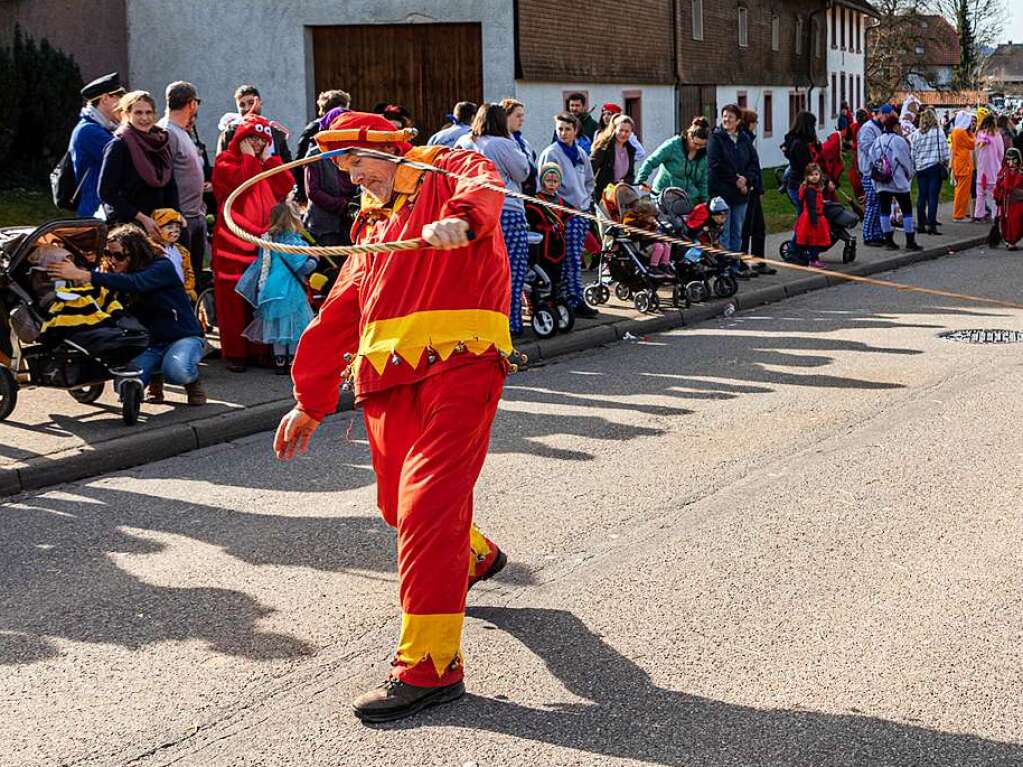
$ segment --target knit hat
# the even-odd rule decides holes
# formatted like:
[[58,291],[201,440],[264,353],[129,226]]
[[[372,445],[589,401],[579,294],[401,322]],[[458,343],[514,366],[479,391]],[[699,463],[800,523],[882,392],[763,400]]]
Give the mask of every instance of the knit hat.
[[186,220],[178,211],[171,208],[161,208],[153,211],[152,216],[157,225],[161,228],[171,223],[177,223],[183,228],[187,226]]
[[541,166],[538,177],[542,185],[544,177],[550,174],[555,174],[559,181],[559,186],[563,179],[563,174],[560,165],[555,162],[548,162]]
[[618,105],[609,101],[608,103],[603,104],[601,108],[603,112],[607,112],[615,114],[622,114],[622,108]]
[[382,115],[363,112],[349,111],[337,117],[327,130],[318,132],[315,137],[321,151],[325,152],[340,148],[357,147],[379,149],[386,145],[392,145],[398,148],[400,154],[404,154],[412,148],[408,142],[417,135],[417,131],[411,128],[398,130]]
[[230,144],[230,149],[237,149],[243,139],[254,137],[259,138],[268,143],[273,143],[272,129],[270,121],[259,115],[248,113],[241,121],[236,123],[235,131]]
[[712,214],[717,214],[727,212],[730,210],[729,206],[723,198],[719,197],[715,197],[709,201],[709,209]]

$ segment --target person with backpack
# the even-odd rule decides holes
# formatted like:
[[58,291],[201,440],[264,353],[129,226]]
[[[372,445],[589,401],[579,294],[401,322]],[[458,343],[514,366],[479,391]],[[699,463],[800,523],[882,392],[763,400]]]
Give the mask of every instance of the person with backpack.
[[118,103],[125,92],[118,73],[114,72],[97,79],[82,87],[81,94],[85,102],[70,139],[68,153],[54,172],[54,202],[57,207],[75,211],[79,217],[95,216],[101,205],[99,186],[100,172],[106,147],[114,138],[114,132],[118,127]]
[[871,155],[873,145],[883,132],[881,120],[895,113],[891,104],[883,104],[873,109],[871,119],[862,125],[857,134],[857,163],[860,180],[864,194],[864,212],[861,232],[863,244],[867,246],[881,246],[886,243],[880,223],[880,209],[878,196],[871,173],[872,166]]
[[884,237],[884,248],[897,251],[891,218],[893,202],[897,202],[903,217],[903,228],[906,238],[905,250],[914,251],[923,250],[916,242],[911,193],[911,183],[915,173],[912,151],[909,143],[901,134],[900,118],[893,111],[883,118],[884,133],[873,142],[870,155],[871,167],[871,178],[878,193],[879,207],[879,221]]

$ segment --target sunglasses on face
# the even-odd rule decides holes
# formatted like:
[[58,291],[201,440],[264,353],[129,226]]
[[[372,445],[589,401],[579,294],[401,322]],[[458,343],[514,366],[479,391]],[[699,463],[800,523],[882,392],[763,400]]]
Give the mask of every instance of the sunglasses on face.
[[112,260],[120,262],[128,260],[129,256],[125,251],[117,251],[117,252],[107,249],[104,251],[104,255]]

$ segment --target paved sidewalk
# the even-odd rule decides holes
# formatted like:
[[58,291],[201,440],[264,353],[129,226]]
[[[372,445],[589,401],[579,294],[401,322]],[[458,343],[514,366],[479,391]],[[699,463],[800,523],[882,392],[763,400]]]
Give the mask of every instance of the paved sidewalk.
[[[271,429],[291,405],[290,379],[267,370],[253,369],[244,374],[231,374],[217,361],[210,361],[202,370],[210,400],[205,407],[187,407],[181,388],[168,387],[168,404],[157,406],[144,403],[138,424],[126,427],[121,420],[119,404],[109,387],[94,405],[80,405],[65,392],[46,389],[23,389],[16,409],[0,427],[0,495],[7,495],[121,469]],[[719,315],[730,302],[741,310],[843,282],[837,279],[780,269],[777,275],[741,282],[739,294],[730,300],[714,300],[680,312],[662,300],[663,310],[655,314],[641,314],[613,297],[595,320],[578,320],[575,331],[541,342],[527,334],[517,345],[533,362],[621,340],[626,334],[640,336],[702,321]],[[886,271],[981,244],[987,234],[987,226],[952,223],[950,206],[944,206],[940,216],[945,222],[943,237],[920,237],[925,250],[919,254],[860,247],[856,263],[843,267],[838,245],[822,258],[830,270],[861,275]],[[767,257],[777,259],[778,247],[788,236],[781,234],[768,237]],[[342,402],[342,410],[352,407],[350,398]],[[983,294],[983,285],[971,289]]]

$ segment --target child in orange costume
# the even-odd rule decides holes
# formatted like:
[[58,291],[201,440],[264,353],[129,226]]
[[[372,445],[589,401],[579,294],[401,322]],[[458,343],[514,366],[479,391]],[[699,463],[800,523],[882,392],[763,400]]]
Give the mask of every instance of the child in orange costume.
[[[364,414],[378,486],[378,504],[385,520],[397,529],[402,629],[390,679],[354,701],[355,714],[365,721],[387,721],[408,716],[425,707],[454,700],[464,693],[460,643],[467,587],[498,572],[507,560],[472,524],[472,492],[487,452],[490,428],[501,393],[511,346],[509,331],[510,271],[499,222],[503,196],[463,181],[355,153],[340,157],[338,166],[363,188],[362,208],[352,229],[352,241],[363,244],[424,238],[430,245],[417,251],[350,255],[323,306],[300,340],[292,368],[297,406],[281,422],[274,444],[279,457],[286,459],[303,449],[323,418],[335,411],[345,366]],[[382,116],[348,111],[315,137],[321,149],[371,148],[501,186],[501,177],[489,159],[474,152],[432,146],[412,149],[406,142],[414,132],[396,128]]]
[[961,110],[957,115],[950,137],[952,162],[951,167],[952,175],[955,186],[954,197],[953,218],[957,221],[964,221],[970,218],[971,189],[974,166],[973,153],[975,146],[975,136],[970,132],[974,117],[969,113]]

